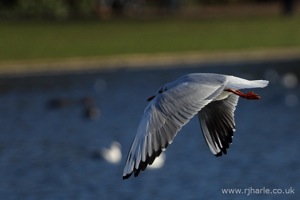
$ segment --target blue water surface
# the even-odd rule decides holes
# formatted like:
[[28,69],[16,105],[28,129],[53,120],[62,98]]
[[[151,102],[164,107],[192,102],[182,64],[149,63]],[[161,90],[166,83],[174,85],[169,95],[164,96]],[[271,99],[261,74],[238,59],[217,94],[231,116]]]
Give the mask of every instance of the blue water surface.
[[[300,61],[281,62],[209,64],[193,65],[180,65],[164,68],[133,69],[127,68],[67,74],[54,76],[43,75],[26,77],[4,77],[0,79],[0,199],[12,200],[17,199],[28,200],[39,199],[129,199],[291,199],[300,199],[300,161],[299,157],[300,147],[300,88],[298,82],[300,75]],[[127,154],[146,104],[146,99],[155,93],[163,84],[173,81],[185,73],[206,72],[229,74],[249,79],[270,79],[270,85],[264,89],[252,89],[263,97],[258,101],[251,101],[240,99],[235,113],[236,125],[236,133],[227,155],[220,157],[213,156],[203,138],[197,117],[193,118],[179,133],[166,151],[166,160],[163,168],[141,172],[137,178],[133,177],[127,180],[122,180],[122,172]],[[123,160],[117,164],[108,163],[94,154],[104,147],[109,147],[112,141],[118,141],[122,146]],[[90,105],[99,110],[94,117],[87,115]],[[239,194],[225,194],[225,189],[241,189]],[[282,194],[267,194],[267,189],[272,192]]]

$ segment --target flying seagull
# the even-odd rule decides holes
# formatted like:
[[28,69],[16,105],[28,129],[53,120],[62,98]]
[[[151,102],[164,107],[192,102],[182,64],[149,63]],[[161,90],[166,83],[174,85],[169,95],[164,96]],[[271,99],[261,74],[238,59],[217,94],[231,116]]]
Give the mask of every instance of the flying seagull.
[[185,75],[173,82],[168,83],[159,89],[156,95],[150,97],[137,131],[136,135],[129,152],[127,158],[123,173],[123,179],[128,179],[131,175],[138,176],[139,172],[145,170],[147,166],[152,164],[156,157],[158,157],[167,147],[171,143],[178,132],[194,115],[198,114],[199,121],[206,141],[211,152],[216,156],[220,156],[227,153],[227,150],[232,142],[233,134],[235,130],[234,111],[240,97],[251,100],[261,99],[255,92],[243,93],[238,89],[253,88],[262,88],[268,86],[268,81],[264,80],[248,80],[228,75],[204,73],[195,73]]

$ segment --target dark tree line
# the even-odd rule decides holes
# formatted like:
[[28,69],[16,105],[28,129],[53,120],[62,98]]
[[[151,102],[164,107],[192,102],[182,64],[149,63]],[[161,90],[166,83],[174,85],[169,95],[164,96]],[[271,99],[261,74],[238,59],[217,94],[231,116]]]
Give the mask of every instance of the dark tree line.
[[124,11],[132,8],[137,9],[147,6],[154,6],[163,8],[169,10],[177,10],[180,6],[188,3],[197,4],[224,4],[245,3],[252,2],[256,3],[269,2],[276,2],[281,1],[282,8],[282,12],[287,15],[293,14],[295,0],[0,0],[0,19],[5,18],[9,19],[14,18],[19,19],[30,18],[53,19],[66,19],[89,18],[94,18],[101,15],[101,13],[109,10],[116,15],[122,15]]

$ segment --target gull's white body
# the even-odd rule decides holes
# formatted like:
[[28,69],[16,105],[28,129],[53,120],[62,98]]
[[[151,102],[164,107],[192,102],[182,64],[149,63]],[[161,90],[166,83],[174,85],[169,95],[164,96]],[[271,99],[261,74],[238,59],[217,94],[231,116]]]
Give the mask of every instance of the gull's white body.
[[140,170],[144,170],[148,164],[152,164],[155,158],[159,156],[162,151],[172,142],[177,133],[194,115],[198,114],[203,134],[208,145],[213,154],[219,156],[226,152],[232,140],[233,132],[235,131],[234,112],[239,96],[227,90],[236,90],[248,88],[262,88],[268,85],[268,81],[262,80],[251,81],[244,79],[232,76],[217,74],[210,74],[196,73],[186,75],[173,82],[164,85],[150,101],[145,110],[127,158],[123,174],[123,179],[129,178],[133,172],[136,177],[139,174]]

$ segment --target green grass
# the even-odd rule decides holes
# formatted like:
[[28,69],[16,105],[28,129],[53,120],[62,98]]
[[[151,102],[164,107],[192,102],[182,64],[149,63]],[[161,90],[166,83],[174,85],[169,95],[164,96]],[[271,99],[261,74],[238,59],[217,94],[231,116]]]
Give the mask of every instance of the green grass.
[[46,22],[16,23],[0,22],[0,61],[25,61],[39,59],[54,59],[78,57],[100,56],[112,56],[122,54],[177,52],[199,51],[208,52],[219,51],[290,47],[300,46],[300,16],[295,16],[291,18],[279,17],[255,17],[249,18],[245,17],[238,19],[229,18],[224,19],[177,20],[173,19],[136,21],[132,20],[120,20],[104,22],[72,22],[56,23]]

